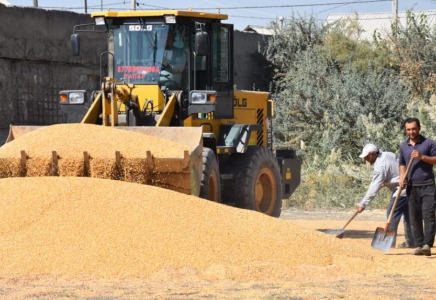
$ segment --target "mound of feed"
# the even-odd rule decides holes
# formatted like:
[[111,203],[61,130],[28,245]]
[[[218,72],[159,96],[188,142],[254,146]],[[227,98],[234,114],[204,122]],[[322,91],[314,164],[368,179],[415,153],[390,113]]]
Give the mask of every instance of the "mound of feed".
[[[119,179],[131,182],[148,183],[153,181],[160,182],[164,185],[176,182],[170,175],[155,175],[159,173],[168,173],[167,158],[181,160],[184,156],[184,150],[193,151],[185,146],[170,140],[129,131],[120,130],[115,128],[86,124],[61,124],[50,126],[42,127],[0,147],[0,178],[24,176],[30,177],[55,175],[64,176],[87,176],[98,178]],[[24,169],[20,163],[21,150],[25,151],[27,158]],[[56,151],[58,158],[54,172],[52,151]],[[150,161],[147,157],[147,150],[153,155],[154,164],[150,166]],[[180,174],[180,169],[175,164],[175,172]],[[120,152],[119,160],[116,159],[116,151]],[[89,156],[89,160],[85,159],[84,150]],[[179,186],[183,189],[190,189],[190,186]],[[163,172],[158,172],[163,168]]]
[[117,181],[75,177],[27,177],[23,178],[9,178],[0,180],[0,277],[31,274],[87,275],[109,277],[128,277],[132,276],[144,278],[168,277],[177,272],[192,273],[214,278],[249,278],[267,276],[292,276],[292,270],[299,269],[314,271],[318,268],[333,268],[343,265],[350,270],[368,270],[373,266],[371,249],[362,249],[320,232],[304,229],[288,221],[272,218],[253,211],[241,210],[160,188]]

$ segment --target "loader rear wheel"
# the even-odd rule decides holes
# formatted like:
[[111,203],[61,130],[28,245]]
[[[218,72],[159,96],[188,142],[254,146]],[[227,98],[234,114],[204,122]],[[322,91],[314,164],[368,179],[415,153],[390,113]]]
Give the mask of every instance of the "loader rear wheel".
[[236,177],[235,198],[237,207],[259,211],[270,216],[279,217],[281,213],[282,201],[281,180],[279,167],[275,157],[269,149],[257,146],[248,147],[246,154],[238,154],[233,158],[237,158],[233,162]]
[[200,193],[200,197],[215,202],[220,202],[221,197],[221,193],[220,188],[221,188],[220,181],[220,175],[219,168],[215,153],[212,149],[208,148],[203,148],[202,156],[203,160],[203,169],[201,181]]

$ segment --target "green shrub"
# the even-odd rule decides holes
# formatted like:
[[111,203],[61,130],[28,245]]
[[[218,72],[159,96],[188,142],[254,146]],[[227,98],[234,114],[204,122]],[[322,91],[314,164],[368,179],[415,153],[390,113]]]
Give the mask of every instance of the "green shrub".
[[[405,118],[411,116],[420,118],[422,125],[422,134],[432,138],[436,137],[436,97],[431,98],[436,84],[436,36],[424,19],[416,20],[414,13],[409,13],[408,26],[396,30],[393,35],[384,40],[376,37],[374,45],[359,39],[359,29],[354,21],[325,25],[317,23],[314,18],[292,18],[281,28],[275,27],[276,34],[269,40],[264,54],[275,69],[275,79],[271,86],[272,97],[275,101],[274,140],[276,147],[291,147],[298,150],[298,154],[303,160],[302,183],[286,205],[308,208],[331,207],[350,207],[361,201],[372,178],[372,167],[364,164],[358,156],[364,144],[371,141],[384,151],[398,153],[399,144],[405,139],[402,123]],[[371,207],[385,206],[390,197],[390,190],[382,189]]]

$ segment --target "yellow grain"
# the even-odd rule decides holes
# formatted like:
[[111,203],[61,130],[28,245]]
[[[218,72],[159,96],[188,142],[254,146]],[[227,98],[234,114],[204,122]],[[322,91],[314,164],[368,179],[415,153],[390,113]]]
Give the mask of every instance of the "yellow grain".
[[332,272],[346,269],[350,272],[368,270],[373,266],[373,252],[316,231],[304,229],[288,221],[272,218],[256,212],[238,209],[156,187],[109,180],[74,177],[1,178],[0,186],[0,277],[29,274],[82,275],[117,277],[164,278],[172,273],[190,270],[208,278],[260,278],[265,275],[291,277],[294,271],[303,268],[331,268]]
[[39,129],[26,134],[9,143],[6,144],[0,148],[0,157],[20,157],[20,151],[25,149],[29,156],[50,157],[53,149],[61,156],[72,157],[83,157],[83,151],[87,151],[91,156],[100,157],[115,158],[115,151],[118,150],[127,157],[146,157],[146,152],[149,151],[156,157],[183,157],[183,151],[186,148],[177,143],[152,136],[103,126],[87,124],[58,124],[39,128]]
[[[183,159],[184,150],[193,151],[185,146],[172,141],[148,135],[103,126],[84,124],[61,124],[41,128],[22,136],[0,148],[0,178],[15,177],[22,175],[33,177],[56,175],[63,176],[87,176],[98,178],[121,180],[132,182],[157,184],[154,180],[150,180],[150,173],[160,173],[161,159]],[[25,170],[21,172],[20,162],[21,150],[25,151],[28,157]],[[52,164],[52,151],[56,151],[59,157],[57,170],[53,175]],[[148,166],[147,151],[150,151],[154,158],[155,164]],[[90,155],[89,166],[85,167],[84,150]],[[121,159],[117,164],[115,152],[120,151]],[[172,187],[186,189],[185,185]],[[168,175],[170,183],[172,175]],[[168,162],[164,165],[167,169]]]

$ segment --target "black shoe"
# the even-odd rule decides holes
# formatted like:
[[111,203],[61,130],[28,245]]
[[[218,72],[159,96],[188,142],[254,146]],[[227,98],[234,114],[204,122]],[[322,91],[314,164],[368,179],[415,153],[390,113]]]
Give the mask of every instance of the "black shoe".
[[404,249],[405,248],[414,248],[414,246],[409,244],[406,240],[405,242],[401,243],[396,246],[396,248]]
[[421,251],[423,254],[423,255],[427,256],[431,256],[431,247],[428,245],[424,245],[421,250]]

